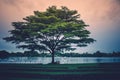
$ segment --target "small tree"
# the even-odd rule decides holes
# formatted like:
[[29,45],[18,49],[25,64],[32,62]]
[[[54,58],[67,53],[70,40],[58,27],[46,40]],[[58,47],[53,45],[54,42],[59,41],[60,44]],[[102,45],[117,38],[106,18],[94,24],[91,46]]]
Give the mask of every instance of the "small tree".
[[34,11],[34,15],[28,16],[25,18],[23,18],[24,22],[13,22],[12,25],[14,26],[14,30],[11,30],[10,32],[11,36],[9,37],[4,38],[4,40],[14,43],[16,43],[18,48],[23,48],[29,49],[32,51],[37,50],[42,51],[46,51],[50,53],[51,53],[52,57],[52,63],[54,63],[54,54],[59,51],[61,51],[73,50],[77,49],[72,47],[73,43],[76,47],[88,46],[86,45],[90,43],[95,41],[93,40],[95,39],[89,38],[90,31],[89,33],[88,29],[87,31],[85,27],[89,26],[85,24],[80,18],[80,14],[75,10],[70,10],[66,7],[63,7],[63,6],[59,9],[56,8],[56,6],[51,6],[44,12]]

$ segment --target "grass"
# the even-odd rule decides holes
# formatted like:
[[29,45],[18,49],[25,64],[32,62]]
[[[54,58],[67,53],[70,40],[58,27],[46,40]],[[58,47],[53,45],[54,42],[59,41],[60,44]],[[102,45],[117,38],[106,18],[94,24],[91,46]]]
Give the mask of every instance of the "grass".
[[44,65],[40,64],[0,64],[0,80],[120,80],[120,63],[98,63],[100,64],[95,63],[91,64],[90,63],[88,64],[53,64],[55,65],[49,64]]

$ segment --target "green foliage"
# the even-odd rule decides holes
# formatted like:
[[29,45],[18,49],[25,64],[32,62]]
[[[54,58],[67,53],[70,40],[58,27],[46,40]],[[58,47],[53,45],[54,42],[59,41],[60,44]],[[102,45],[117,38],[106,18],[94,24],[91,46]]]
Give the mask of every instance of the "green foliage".
[[33,51],[35,50],[46,51],[51,52],[49,53],[53,54],[56,52],[66,50],[75,50],[75,48],[72,48],[72,44],[74,44],[79,47],[83,46],[87,46],[87,44],[88,44],[95,41],[94,39],[90,38],[89,37],[90,32],[84,27],[88,27],[87,26],[80,18],[80,14],[78,14],[76,10],[71,10],[66,7],[63,6],[59,9],[58,10],[56,6],[50,6],[45,12],[35,11],[34,10],[34,15],[28,16],[25,18],[23,18],[24,22],[13,22],[12,25],[14,26],[14,30],[11,30],[10,32],[11,36],[9,37],[3,38],[7,41],[14,43],[16,43],[18,48],[25,48],[29,49]]

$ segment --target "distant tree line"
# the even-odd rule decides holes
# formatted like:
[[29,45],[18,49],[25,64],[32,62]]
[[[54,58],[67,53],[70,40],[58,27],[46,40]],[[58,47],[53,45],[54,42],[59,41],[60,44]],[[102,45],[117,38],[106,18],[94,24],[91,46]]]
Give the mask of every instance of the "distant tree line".
[[88,52],[84,53],[80,54],[81,53],[67,53],[61,54],[61,56],[68,57],[120,57],[120,52],[116,52],[108,53],[97,51],[94,53],[86,53]]
[[[86,53],[88,52],[84,53],[80,54],[81,53],[72,53],[74,52],[66,53],[58,53],[54,56],[65,57],[120,57],[120,52],[105,53],[103,53],[105,52],[96,51],[96,52],[92,54],[93,53]],[[11,52],[11,53],[7,51],[3,50],[1,50],[0,53],[0,58],[3,59],[1,58],[15,57],[50,57],[52,56],[48,53],[38,53],[37,51],[31,52],[32,51],[18,52]]]

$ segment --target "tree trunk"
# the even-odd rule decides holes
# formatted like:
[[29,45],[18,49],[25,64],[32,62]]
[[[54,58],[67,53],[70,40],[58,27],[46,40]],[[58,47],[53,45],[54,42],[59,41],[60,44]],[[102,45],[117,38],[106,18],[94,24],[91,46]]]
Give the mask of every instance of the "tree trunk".
[[54,51],[52,54],[52,62],[50,63],[54,64]]

